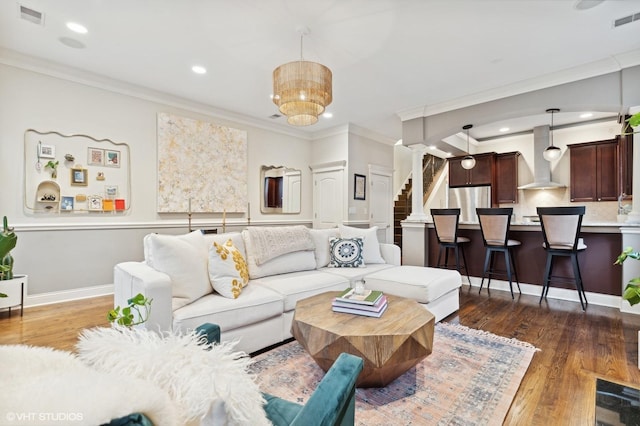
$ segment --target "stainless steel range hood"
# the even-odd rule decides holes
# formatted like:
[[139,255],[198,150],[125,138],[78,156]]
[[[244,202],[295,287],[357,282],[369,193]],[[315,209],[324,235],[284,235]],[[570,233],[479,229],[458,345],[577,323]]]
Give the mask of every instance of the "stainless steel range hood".
[[549,145],[549,133],[550,129],[549,125],[535,127],[533,130],[534,132],[534,156],[533,160],[534,166],[534,182],[518,187],[518,189],[528,190],[531,189],[547,189],[566,188],[566,185],[551,181],[551,166],[550,162],[546,161],[543,156],[544,151]]

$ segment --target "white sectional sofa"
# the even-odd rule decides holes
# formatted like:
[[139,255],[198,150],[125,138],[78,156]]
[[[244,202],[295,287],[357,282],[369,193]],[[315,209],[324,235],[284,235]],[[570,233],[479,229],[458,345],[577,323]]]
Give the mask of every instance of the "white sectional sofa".
[[[297,226],[273,228],[248,228],[241,232],[203,235],[198,231],[179,236],[151,234],[146,236],[144,242],[145,262],[122,262],[114,267],[115,305],[125,305],[127,300],[138,293],[153,298],[151,314],[145,326],[152,329],[167,330],[183,330],[192,329],[206,322],[220,325],[222,340],[239,340],[237,349],[250,353],[280,342],[291,337],[290,328],[297,301],[319,293],[343,290],[359,279],[364,279],[368,288],[415,299],[433,313],[437,321],[458,310],[461,279],[458,271],[406,266],[400,266],[400,248],[394,245],[378,243],[375,228],[363,229],[343,226],[331,229],[311,229]],[[230,241],[246,261],[249,281],[239,295],[228,294],[230,280],[224,281],[224,268],[220,267],[219,248]],[[360,237],[364,240],[363,254],[365,267],[330,267],[329,240],[333,237]],[[271,230],[278,236],[278,241],[273,245],[273,254],[265,253],[265,237],[263,232]],[[213,288],[221,281],[228,285],[218,291]],[[214,243],[218,244],[218,255]]]

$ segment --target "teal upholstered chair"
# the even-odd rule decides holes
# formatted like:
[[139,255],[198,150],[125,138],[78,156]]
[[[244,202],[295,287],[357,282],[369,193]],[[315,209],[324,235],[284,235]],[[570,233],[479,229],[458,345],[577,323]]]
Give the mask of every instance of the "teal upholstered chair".
[[363,367],[363,359],[346,353],[342,353],[327,372],[318,386],[304,406],[284,400],[268,394],[264,395],[266,400],[265,409],[267,416],[274,426],[291,425],[308,426],[353,425],[355,413],[355,383]]

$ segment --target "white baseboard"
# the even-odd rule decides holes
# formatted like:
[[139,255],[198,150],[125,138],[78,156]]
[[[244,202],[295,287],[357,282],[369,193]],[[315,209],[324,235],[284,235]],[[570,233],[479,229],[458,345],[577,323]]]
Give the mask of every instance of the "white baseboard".
[[[621,296],[608,295],[598,293],[586,292],[587,300],[589,304],[616,308],[621,309]],[[580,303],[577,290],[567,289],[562,288],[550,287],[547,298],[570,301]],[[540,297],[542,286],[524,283],[520,283],[521,294],[525,294]],[[507,281],[492,279],[490,290],[496,290],[510,292],[509,282]],[[471,277],[471,286],[480,288],[481,278],[477,277]],[[517,284],[513,281],[514,295],[517,295]],[[482,291],[486,291],[487,280],[486,279]],[[464,281],[463,284],[468,285]]]
[[44,293],[33,295],[26,295],[24,303],[25,308],[51,304],[71,301],[113,294],[115,285],[111,284],[104,285],[67,290],[54,292]]

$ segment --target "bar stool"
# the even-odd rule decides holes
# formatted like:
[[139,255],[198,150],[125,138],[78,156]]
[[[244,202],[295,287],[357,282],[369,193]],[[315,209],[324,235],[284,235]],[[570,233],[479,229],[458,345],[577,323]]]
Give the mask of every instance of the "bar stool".
[[[509,282],[512,299],[514,298],[514,294],[512,284],[514,274],[519,292],[521,293],[518,277],[513,254],[513,248],[521,245],[520,241],[509,239],[509,230],[513,208],[477,208],[476,212],[478,216],[485,249],[485,259],[481,284],[479,292],[481,292],[485,278],[488,278],[487,290],[489,288],[492,275],[506,276]],[[504,254],[506,271],[498,270],[494,269],[494,255],[496,252]]]
[[[585,205],[575,207],[538,207],[537,212],[539,216],[544,240],[543,246],[547,253],[547,257],[540,303],[548,294],[550,282],[552,281],[575,284],[579,296],[582,309],[586,311],[587,300],[583,285],[578,260],[578,253],[588,248],[579,236],[583,216],[585,212]],[[553,259],[558,256],[570,257],[573,269],[573,277],[552,276],[553,264]]]
[[[460,208],[452,209],[431,209],[430,211],[433,218],[435,231],[439,246],[439,253],[436,267],[440,267],[449,268],[448,262],[449,250],[454,250],[455,262],[455,268],[461,274],[460,254],[461,252],[465,271],[470,285],[470,278],[468,272],[467,262],[463,246],[464,243],[470,242],[470,238],[458,236],[458,225],[460,213]],[[441,259],[443,251],[445,255],[445,262],[441,265]]]

